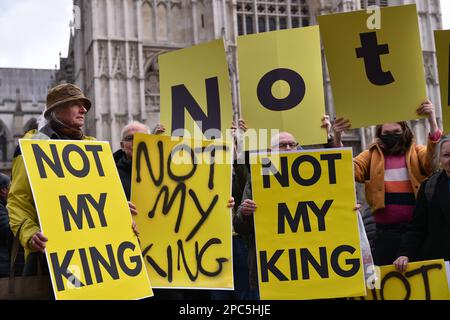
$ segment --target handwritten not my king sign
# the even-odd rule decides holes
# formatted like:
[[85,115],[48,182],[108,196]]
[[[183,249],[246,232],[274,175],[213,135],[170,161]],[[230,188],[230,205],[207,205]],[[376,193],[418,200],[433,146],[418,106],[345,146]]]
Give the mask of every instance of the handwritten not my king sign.
[[232,231],[231,220],[231,209],[226,206],[231,194],[231,150],[229,145],[216,141],[199,141],[156,135],[136,134],[134,138],[131,200],[136,204],[139,213],[136,217],[142,250],[148,273],[154,287],[165,288],[206,288],[233,289],[233,278],[231,244]]

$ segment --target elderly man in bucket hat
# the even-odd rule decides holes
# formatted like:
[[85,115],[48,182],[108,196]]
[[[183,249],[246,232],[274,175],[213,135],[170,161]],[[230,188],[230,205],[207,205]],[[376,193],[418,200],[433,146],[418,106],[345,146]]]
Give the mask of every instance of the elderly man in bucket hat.
[[[7,205],[10,216],[10,226],[13,233],[17,236],[25,250],[25,263],[23,275],[36,275],[39,261],[45,261],[43,254],[48,239],[41,232],[33,197],[21,153],[20,146],[16,148],[12,165],[12,182]],[[72,84],[61,84],[49,90],[46,103],[46,108],[44,112],[45,125],[38,130],[32,130],[26,133],[23,138],[28,139],[89,140],[96,140],[93,137],[85,136],[82,130],[87,112],[91,107],[91,102],[83,93],[80,88]],[[135,207],[130,203],[130,209],[133,214],[136,214]]]

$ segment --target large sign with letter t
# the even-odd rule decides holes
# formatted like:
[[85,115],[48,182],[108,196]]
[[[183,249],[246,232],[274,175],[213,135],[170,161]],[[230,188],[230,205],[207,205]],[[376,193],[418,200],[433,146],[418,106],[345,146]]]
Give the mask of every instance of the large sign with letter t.
[[353,128],[363,127],[372,125],[410,120],[419,118],[415,111],[427,97],[422,54],[416,9],[415,5],[383,8],[379,10],[379,22],[375,25],[368,23],[372,18],[372,14],[365,11],[360,11],[322,16],[318,17],[331,83],[335,108],[337,116],[349,119]]

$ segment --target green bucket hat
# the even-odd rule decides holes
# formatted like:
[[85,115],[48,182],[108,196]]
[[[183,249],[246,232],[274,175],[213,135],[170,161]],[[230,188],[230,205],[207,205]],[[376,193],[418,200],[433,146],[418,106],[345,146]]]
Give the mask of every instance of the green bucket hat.
[[80,100],[84,102],[84,106],[88,112],[91,107],[91,101],[86,97],[78,86],[68,83],[64,83],[66,84],[61,84],[56,86],[49,90],[46,101],[46,109],[44,113],[45,118],[53,109],[66,103],[72,101]]

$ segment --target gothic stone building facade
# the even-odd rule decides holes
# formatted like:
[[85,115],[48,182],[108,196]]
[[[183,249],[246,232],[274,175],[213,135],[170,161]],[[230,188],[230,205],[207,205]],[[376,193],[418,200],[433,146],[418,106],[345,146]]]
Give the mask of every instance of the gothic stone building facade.
[[[232,89],[235,118],[239,115],[238,75],[236,71],[236,37],[241,35],[317,24],[318,15],[365,9],[369,5],[388,6],[417,3],[427,83],[428,95],[436,106],[440,115],[438,82],[434,47],[433,30],[442,28],[439,0],[203,0],[74,0],[76,17],[73,36],[70,41],[68,57],[61,60],[62,69],[57,73],[55,82],[76,82],[94,102],[88,118],[85,131],[101,140],[111,141],[113,150],[119,148],[121,128],[131,120],[138,120],[152,127],[159,121],[159,80],[158,57],[162,53],[223,37],[226,45]],[[0,111],[2,118],[0,125],[0,143],[6,151],[1,153],[6,160],[11,160],[14,141],[13,116],[18,101],[25,102],[33,99],[24,96],[26,90],[21,88],[28,82],[24,81],[8,87],[8,94],[4,96],[0,84]],[[354,148],[355,153],[363,150],[373,138],[374,127],[353,130],[344,137]],[[324,81],[327,112],[333,116],[334,112],[330,82],[324,61]],[[420,143],[425,142],[427,126],[424,120],[411,123]],[[38,109],[32,101],[29,107],[21,107],[24,112]],[[30,116],[26,116],[20,121],[14,120],[24,126]],[[45,100],[44,94],[36,98],[38,104]],[[14,95],[18,88],[21,95]],[[0,73],[0,81],[5,77]]]
[[22,137],[25,132],[33,128],[37,128],[37,119],[45,108],[47,91],[52,87],[55,82],[56,70],[23,69],[5,68],[0,68],[0,171],[9,173],[14,152],[18,139]]

